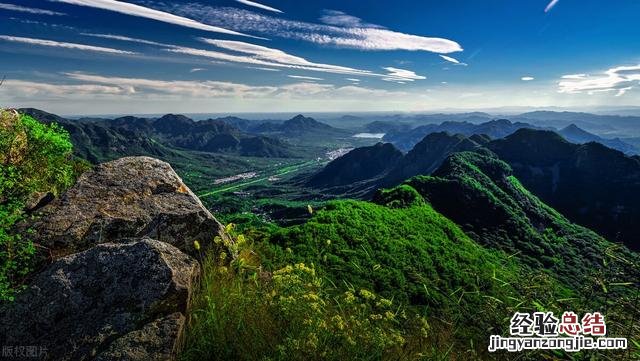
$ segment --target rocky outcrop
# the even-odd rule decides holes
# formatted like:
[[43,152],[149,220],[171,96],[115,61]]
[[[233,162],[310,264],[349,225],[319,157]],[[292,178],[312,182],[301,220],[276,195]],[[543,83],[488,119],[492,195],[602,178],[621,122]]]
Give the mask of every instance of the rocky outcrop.
[[35,278],[31,285],[23,292],[19,294],[15,302],[0,309],[0,345],[38,345],[46,350],[46,358],[53,360],[168,360],[174,357],[177,341],[181,332],[193,282],[198,273],[199,266],[196,261],[169,244],[148,238],[128,243],[98,245],[86,251],[58,259]]
[[30,226],[37,243],[54,250],[64,250],[63,254],[86,249],[95,244],[117,241],[124,238],[148,237],[171,244],[188,253],[194,253],[193,241],[197,240],[204,246],[212,243],[215,236],[224,236],[223,227],[202,204],[182,181],[169,164],[149,157],[127,157],[99,165],[93,170],[82,175],[76,184],[60,198],[43,208],[39,220]]
[[177,312],[149,323],[141,329],[133,331],[126,335],[119,338],[110,345],[107,350],[100,353],[95,359],[95,361],[119,361],[123,360],[134,361],[161,360],[172,359],[175,353],[176,342],[179,338],[186,317],[181,313]]

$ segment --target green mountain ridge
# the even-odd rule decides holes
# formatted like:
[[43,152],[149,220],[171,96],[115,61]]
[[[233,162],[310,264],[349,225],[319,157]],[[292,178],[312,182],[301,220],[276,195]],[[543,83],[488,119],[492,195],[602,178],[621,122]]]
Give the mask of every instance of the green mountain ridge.
[[[488,247],[502,250],[518,259],[532,268],[548,270],[566,284],[576,288],[585,283],[592,273],[607,262],[605,255],[609,249],[618,249],[621,258],[638,261],[638,256],[619,245],[615,245],[588,229],[569,222],[566,218],[532,194],[514,177],[510,166],[489,152],[458,152],[448,157],[441,167],[430,176],[418,176],[403,183],[413,188],[438,211],[458,224],[475,241]],[[640,276],[639,270],[628,270],[628,278],[618,281],[627,282]],[[385,202],[394,201],[387,198],[383,197]]]
[[640,163],[637,157],[629,157],[620,152],[594,142],[579,144],[570,143],[553,132],[527,130],[523,129],[503,139],[492,141],[487,147],[512,166],[515,175],[526,188],[573,221],[595,230],[609,239],[622,242],[634,249],[640,249],[640,229],[636,224],[640,216]]

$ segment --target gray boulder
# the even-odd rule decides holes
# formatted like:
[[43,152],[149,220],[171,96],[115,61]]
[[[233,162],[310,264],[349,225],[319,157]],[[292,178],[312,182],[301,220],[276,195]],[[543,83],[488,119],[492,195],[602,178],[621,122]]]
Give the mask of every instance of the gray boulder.
[[37,276],[26,290],[18,295],[15,302],[0,308],[0,345],[36,345],[46,351],[46,360],[87,360],[97,358],[103,360],[169,360],[174,358],[178,339],[184,323],[184,316],[189,300],[193,281],[199,273],[199,267],[197,262],[171,245],[151,239],[143,239],[131,243],[101,244],[86,251],[58,259]]
[[182,181],[168,163],[149,157],[127,157],[96,166],[95,169],[82,175],[74,186],[63,195],[41,210],[39,220],[30,225],[35,242],[53,250],[53,254],[65,254],[86,249],[95,244],[118,241],[123,238],[135,238],[148,237],[171,244],[188,253],[194,254],[193,241],[197,241],[204,246],[211,245],[215,236],[225,237],[223,227],[204,206]]

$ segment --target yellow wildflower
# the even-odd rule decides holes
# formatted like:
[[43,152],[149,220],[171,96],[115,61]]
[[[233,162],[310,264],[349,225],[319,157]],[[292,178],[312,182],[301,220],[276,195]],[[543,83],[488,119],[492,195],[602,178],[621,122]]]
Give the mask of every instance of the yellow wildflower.
[[377,297],[373,293],[365,289],[361,289],[360,292],[360,294],[364,299],[369,300],[373,300]]

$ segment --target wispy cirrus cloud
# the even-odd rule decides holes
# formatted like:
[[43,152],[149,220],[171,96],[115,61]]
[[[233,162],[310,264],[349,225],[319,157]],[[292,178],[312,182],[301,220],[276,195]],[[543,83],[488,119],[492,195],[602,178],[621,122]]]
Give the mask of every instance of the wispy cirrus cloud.
[[296,69],[338,74],[343,74],[378,77],[384,80],[407,81],[426,79],[426,77],[418,75],[411,71],[393,68],[384,68],[390,73],[386,74],[376,73],[372,71],[337,65],[312,62],[304,58],[287,53],[281,50],[245,42],[203,38],[199,38],[203,42],[223,50],[243,54],[239,55],[215,50],[198,49],[187,47],[174,46],[164,49],[170,52],[207,58],[212,60],[248,64],[253,66]]
[[257,86],[233,82],[165,80],[106,76],[79,72],[61,73],[65,79],[63,83],[49,83],[42,81],[34,81],[12,80],[5,82],[4,86],[0,91],[13,99],[31,99],[36,96],[39,100],[72,99],[100,99],[106,101],[120,102],[125,100],[129,102],[159,100],[170,100],[179,102],[186,97],[190,99],[202,99],[206,100],[232,98],[272,99],[292,98],[306,100],[311,95],[324,99],[336,99],[358,101],[372,97],[406,97],[409,93],[361,87],[356,85],[338,86],[327,84],[304,82],[294,83],[277,86]]
[[548,13],[550,11],[558,4],[559,0],[551,0],[546,7],[544,11],[546,13]]
[[64,73],[64,75],[73,80],[96,84],[102,84],[127,90],[129,94],[143,93],[146,94],[167,94],[183,96],[204,97],[251,97],[264,96],[275,92],[279,88],[272,86],[254,86],[230,82],[212,81],[194,81],[160,80],[137,78],[112,77],[76,72]]
[[9,89],[12,97],[39,97],[39,99],[45,99],[60,98],[65,99],[69,96],[76,98],[88,97],[91,98],[98,96],[108,95],[110,96],[131,94],[131,89],[127,89],[122,87],[117,86],[94,84],[54,84],[42,82],[15,80],[7,80],[3,85],[5,89]]
[[0,10],[4,10],[27,13],[38,15],[62,16],[67,15],[64,13],[48,10],[37,8],[33,8],[27,7],[11,4],[4,3],[0,3]]
[[414,72],[409,70],[391,67],[383,68],[389,72],[383,79],[383,80],[387,81],[404,82],[406,81],[423,80],[427,78],[424,76],[418,75]]
[[111,48],[88,45],[75,43],[61,42],[49,40],[32,38],[21,37],[2,35],[0,35],[0,40],[40,46],[52,47],[85,51],[105,53],[113,54],[130,55],[136,54],[135,52],[127,51]]
[[312,62],[304,58],[287,53],[281,50],[245,42],[203,38],[199,38],[203,42],[225,50],[246,54],[250,56],[249,60],[254,61],[256,60],[264,62],[270,63],[274,66],[294,66],[303,67],[304,69],[331,72],[342,73],[346,72],[351,73],[367,73],[367,71],[355,69],[350,67]]
[[568,94],[583,93],[592,94],[602,92],[616,92],[616,96],[622,96],[628,91],[640,85],[640,64],[632,66],[620,66],[609,69],[602,73],[593,75],[581,74],[572,74],[563,76],[561,81],[558,84],[560,93],[570,93]]
[[237,31],[258,33],[269,36],[301,40],[323,45],[372,51],[391,50],[424,51],[444,54],[462,51],[462,47],[455,41],[444,38],[423,36],[403,33],[379,27],[374,25],[361,23],[357,26],[353,26],[356,17],[346,18],[347,14],[342,13],[342,20],[338,20],[337,16],[330,17],[331,21],[341,24],[341,26],[313,23],[291,20],[265,15],[242,9],[223,7],[206,6],[199,3],[176,4],[165,2],[156,4],[168,11],[199,20],[208,24],[212,24]]
[[142,44],[167,47],[173,46],[167,44],[146,40],[137,38],[133,38],[125,36],[110,34],[88,33],[81,33],[80,35],[107,39],[138,43]]
[[258,70],[274,72],[278,72],[282,70],[278,69],[277,69],[265,67],[256,67],[250,66],[246,68],[248,68]]
[[220,27],[206,24],[184,17],[142,6],[125,2],[113,0],[48,0],[54,2],[60,2],[80,6],[90,7],[119,13],[132,16],[145,18],[167,23],[180,26],[212,32],[243,36],[251,36],[246,34]]
[[325,24],[343,27],[362,28],[382,28],[384,27],[373,24],[365,23],[362,19],[345,13],[341,11],[331,10],[324,10],[322,15],[319,20]]
[[525,76],[521,77],[521,80],[524,81],[531,81],[535,80],[535,78],[530,76]]
[[246,0],[235,0],[238,2],[246,5],[277,13],[284,13],[281,10],[265,5],[252,1]]
[[449,62],[454,64],[463,66],[467,66],[468,64],[461,62],[458,60],[452,57],[444,55],[439,55],[441,58]]
[[316,81],[321,81],[325,79],[320,78],[307,76],[293,75],[287,75],[287,77],[295,79],[307,80]]
[[579,74],[572,74],[564,75],[560,78],[565,79],[583,79],[587,77],[587,75],[583,73]]

